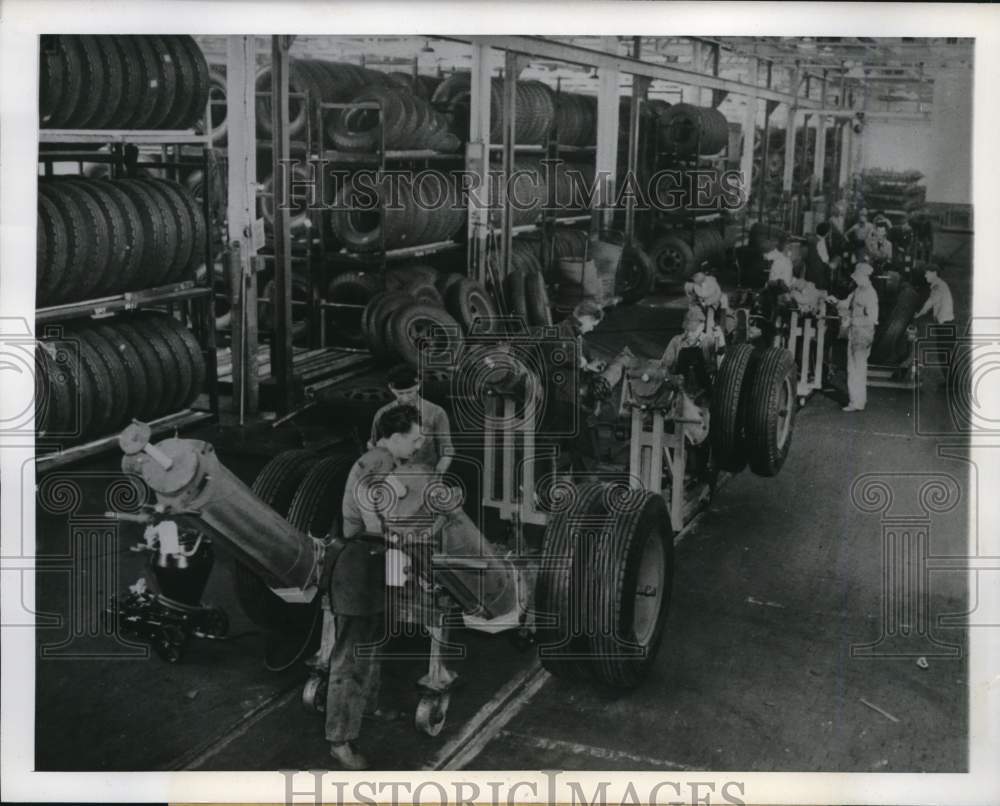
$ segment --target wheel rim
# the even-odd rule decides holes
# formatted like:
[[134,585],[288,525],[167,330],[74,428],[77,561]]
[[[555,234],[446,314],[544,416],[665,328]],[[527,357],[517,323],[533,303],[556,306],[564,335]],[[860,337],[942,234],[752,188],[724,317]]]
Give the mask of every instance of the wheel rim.
[[786,376],[783,380],[780,389],[777,414],[777,445],[779,450],[783,448],[788,438],[791,428],[792,413],[795,397],[791,379]]
[[663,536],[659,528],[654,528],[647,534],[642,550],[637,578],[633,622],[633,629],[636,642],[641,646],[645,647],[649,645],[655,632],[661,608],[666,578],[666,560],[663,544]]
[[670,248],[661,251],[656,258],[657,277],[661,283],[666,283],[675,281],[680,271],[682,260],[678,251]]

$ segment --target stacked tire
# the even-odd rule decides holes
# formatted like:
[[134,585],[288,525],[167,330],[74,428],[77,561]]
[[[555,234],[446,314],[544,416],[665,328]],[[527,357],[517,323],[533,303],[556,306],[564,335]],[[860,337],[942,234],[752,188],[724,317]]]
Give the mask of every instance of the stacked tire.
[[141,312],[105,322],[91,321],[73,325],[61,337],[40,339],[36,352],[37,386],[36,393],[36,427],[39,433],[79,440],[104,436],[116,432],[135,418],[149,421],[186,408],[198,397],[205,383],[206,371],[201,348],[191,332],[173,317],[155,312]]
[[[333,147],[342,151],[372,153],[383,147],[388,150],[415,149],[426,149],[442,152],[454,152],[461,146],[458,138],[450,131],[447,117],[433,108],[429,102],[415,95],[409,89],[373,85],[351,99],[351,105],[342,112],[331,132]],[[372,104],[377,104],[379,109],[366,108]]]
[[597,121],[597,97],[573,93],[560,92],[556,95],[555,128],[558,141],[560,145],[576,147],[588,147],[596,144]]
[[919,293],[910,284],[902,284],[891,303],[888,316],[884,318],[885,324],[879,328],[871,351],[870,360],[874,364],[894,365],[899,364],[907,355],[910,347],[907,334],[907,330],[921,304]]
[[162,179],[120,179],[44,178],[39,180],[37,246],[37,297],[40,306],[67,303],[158,286],[187,279],[205,262],[207,229],[202,207],[183,185]]
[[664,111],[658,118],[662,139],[668,150],[683,156],[711,155],[722,151],[728,144],[728,123],[724,115],[716,109],[709,107],[702,107],[681,103],[672,106]]
[[418,182],[408,175],[394,175],[399,177],[398,193],[388,193],[393,204],[371,204],[372,191],[355,177],[345,182],[336,195],[330,215],[330,225],[337,240],[352,252],[372,252],[440,242],[451,240],[465,224],[466,213],[457,184],[451,175],[433,172],[421,172]]
[[192,37],[184,35],[47,35],[42,37],[40,72],[40,119],[42,128],[97,129],[191,129],[204,116],[211,86],[209,70],[203,54]]
[[214,65],[209,68],[209,87],[207,112],[196,121],[195,126],[196,131],[203,134],[211,130],[212,145],[219,148],[226,146],[228,129],[226,100],[227,96],[227,80],[225,66]]
[[422,74],[414,76],[410,73],[394,72],[388,74],[388,79],[398,86],[409,91],[414,97],[430,102],[437,88],[441,83],[443,79]]
[[776,476],[786,460],[791,445],[796,407],[797,370],[791,352],[774,346],[758,350],[746,343],[728,347],[714,384],[711,407],[711,437],[715,461],[720,469],[736,473],[748,465],[755,474],[766,477]]
[[725,250],[725,239],[720,231],[712,227],[701,227],[696,230],[692,240],[688,234],[677,231],[669,232],[656,240],[649,249],[655,272],[655,281],[658,286],[675,288],[681,285],[706,261],[710,263],[715,262],[723,257]]
[[539,160],[519,159],[515,164],[510,179],[506,182],[500,172],[490,172],[489,177],[489,196],[495,224],[499,224],[499,211],[509,198],[512,226],[533,225],[547,209],[554,209],[557,217],[570,217],[586,213],[587,194],[593,183],[595,174],[593,165],[585,163],[569,163],[561,161],[546,164]]
[[[533,80],[516,81],[515,144],[540,145],[545,144],[556,121],[556,106],[555,95],[549,87],[542,82]],[[462,142],[468,141],[471,109],[471,75],[467,72],[457,72],[445,79],[437,88],[432,99],[433,106],[449,115],[452,131]],[[491,83],[491,124],[490,141],[498,144],[503,141],[502,113],[504,81],[496,77]],[[583,103],[564,104],[561,122],[570,125],[570,133],[586,124]]]
[[464,341],[462,324],[446,309],[442,288],[448,291],[447,287],[439,284],[441,280],[436,270],[428,266],[417,265],[398,268],[386,274],[385,290],[372,295],[361,316],[361,330],[371,354],[382,363],[406,362],[415,368],[433,366],[443,367],[453,365],[461,351]]

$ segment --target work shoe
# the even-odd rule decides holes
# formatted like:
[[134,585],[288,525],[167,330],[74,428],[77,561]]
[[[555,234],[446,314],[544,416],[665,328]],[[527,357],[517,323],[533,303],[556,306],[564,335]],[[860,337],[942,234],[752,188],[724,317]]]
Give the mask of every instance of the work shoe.
[[338,761],[343,768],[349,770],[365,770],[369,768],[367,759],[356,750],[350,742],[330,743],[330,753],[331,757]]
[[865,409],[856,407],[853,406],[849,405],[842,408],[842,411],[847,412],[859,412]]

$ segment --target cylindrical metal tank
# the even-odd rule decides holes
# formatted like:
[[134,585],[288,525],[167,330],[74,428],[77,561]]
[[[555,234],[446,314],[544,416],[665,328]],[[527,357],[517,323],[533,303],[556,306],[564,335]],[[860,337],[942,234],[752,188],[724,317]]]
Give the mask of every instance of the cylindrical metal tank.
[[300,602],[310,599],[316,585],[321,557],[321,543],[295,529],[275,511],[260,501],[247,486],[221,463],[211,444],[198,440],[171,438],[152,446],[148,444],[148,429],[141,426],[130,426],[118,440],[126,454],[122,461],[123,471],[140,475],[156,495],[158,509],[176,520],[210,528],[219,539],[226,541],[238,559],[260,574],[272,587],[298,590]]

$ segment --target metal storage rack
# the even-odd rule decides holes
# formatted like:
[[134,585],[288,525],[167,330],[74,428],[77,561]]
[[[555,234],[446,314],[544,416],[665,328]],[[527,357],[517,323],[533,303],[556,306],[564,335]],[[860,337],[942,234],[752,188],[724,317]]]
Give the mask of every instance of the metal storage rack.
[[[205,361],[209,410],[190,408],[168,414],[150,423],[154,435],[161,435],[215,419],[219,412],[218,375],[212,300],[214,272],[211,182],[205,181],[201,210],[207,223],[204,250],[206,273],[203,285],[196,277],[176,283],[94,299],[36,309],[36,324],[49,326],[76,319],[111,316],[118,313],[143,308],[166,306],[171,311],[178,302],[186,307],[185,314],[194,327]],[[137,167],[168,170],[175,175],[179,168],[196,167],[198,163],[181,161],[182,146],[200,146],[202,160],[200,166],[206,178],[211,174],[212,152],[210,135],[200,135],[187,131],[151,130],[79,130],[41,129],[38,136],[40,145],[65,145],[67,149],[40,150],[38,158],[48,176],[53,175],[53,164],[67,162],[108,162],[113,177],[126,176]],[[117,445],[117,434],[109,434],[83,443],[67,446],[61,441],[39,438],[36,442],[36,470],[41,472],[64,466],[101,453]],[[141,147],[158,147],[165,158],[167,147],[174,147],[173,159],[146,163],[138,163]],[[110,152],[72,151],[74,145],[110,145]]]

